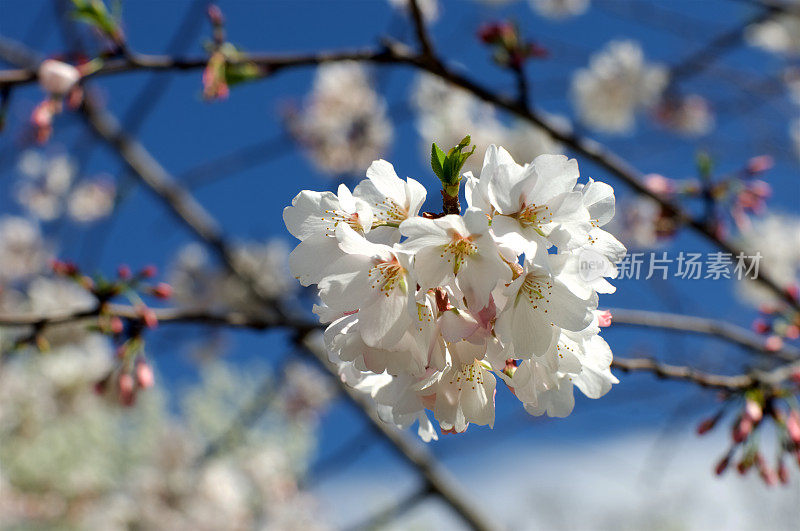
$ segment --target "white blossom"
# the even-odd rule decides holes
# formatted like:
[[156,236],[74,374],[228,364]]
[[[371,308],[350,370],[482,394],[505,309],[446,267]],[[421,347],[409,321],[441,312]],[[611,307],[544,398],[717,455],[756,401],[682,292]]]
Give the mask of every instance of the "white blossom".
[[574,73],[571,87],[573,103],[581,120],[592,128],[611,133],[625,133],[634,129],[636,113],[657,103],[668,82],[668,74],[663,66],[647,64],[641,46],[632,40],[610,42],[603,50],[592,55],[589,67],[580,69]]
[[332,174],[361,172],[376,158],[384,153],[391,143],[393,132],[392,125],[387,113],[385,100],[372,87],[367,70],[357,62],[339,62],[318,66],[313,88],[300,114],[289,119],[289,126],[294,135],[307,150],[315,164],[323,171]]
[[47,59],[40,64],[38,71],[38,77],[39,83],[44,91],[57,96],[64,95],[80,80],[81,76],[80,72],[72,65],[53,59]]
[[[425,442],[436,438],[429,412],[445,432],[462,433],[471,424],[494,426],[497,376],[513,388],[529,413],[567,416],[573,407],[573,385],[592,398],[604,395],[617,380],[610,374],[611,350],[600,337],[597,314],[598,293],[612,293],[615,288],[603,277],[616,277],[615,263],[625,254],[625,247],[603,228],[613,217],[616,205],[612,187],[593,180],[580,184],[577,162],[560,155],[541,155],[525,165],[518,165],[505,149],[489,145],[479,176],[465,173],[468,208],[464,214],[417,215],[426,193],[415,179],[401,180],[387,161],[375,161],[352,194],[342,185],[337,194],[302,191],[283,212],[288,230],[300,240],[290,265],[293,274],[305,284],[317,284],[321,301],[313,310],[327,324],[323,337],[330,361],[336,365],[344,382],[373,397],[382,420],[404,427],[418,422],[418,433]],[[581,253],[588,249],[607,263],[599,278],[585,279],[580,270]]]

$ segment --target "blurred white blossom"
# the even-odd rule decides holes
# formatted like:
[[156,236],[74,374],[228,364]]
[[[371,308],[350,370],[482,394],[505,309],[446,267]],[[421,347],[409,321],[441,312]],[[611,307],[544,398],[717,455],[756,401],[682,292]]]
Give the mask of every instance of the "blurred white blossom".
[[[750,229],[742,233],[740,247],[749,255],[754,255],[758,252],[762,256],[759,266],[760,273],[766,273],[779,285],[785,287],[794,286],[800,284],[800,218],[786,214],[769,214],[762,218],[753,219]],[[778,300],[773,292],[757,283],[745,280],[737,283],[740,292],[744,298],[755,305],[776,303]]]
[[16,281],[30,277],[40,272],[46,267],[49,254],[38,225],[24,218],[11,216],[0,217],[0,283]]
[[[0,374],[0,449],[0,488],[0,527],[59,528],[124,530],[133,528],[182,530],[253,529],[321,529],[326,527],[316,517],[314,499],[301,491],[298,482],[308,460],[312,431],[295,427],[297,421],[270,407],[265,413],[271,423],[243,428],[248,437],[206,458],[200,456],[207,442],[231,424],[230,409],[220,409],[217,404],[221,392],[249,400],[255,380],[216,364],[205,371],[201,383],[190,390],[193,409],[184,411],[182,421],[172,415],[163,396],[154,390],[142,397],[136,408],[123,410],[92,391],[92,384],[110,368],[111,351],[104,339],[94,337],[99,341],[57,349],[45,356],[20,356],[6,362]],[[201,433],[194,429],[193,416],[209,408],[221,415],[216,433]]]
[[[417,0],[417,3],[424,20],[430,23],[435,22],[440,17],[440,8],[438,0]],[[409,0],[388,0],[389,4],[394,8],[400,11],[409,12]]]
[[308,96],[303,109],[298,114],[289,116],[288,124],[292,133],[307,150],[315,164],[325,172],[334,174],[345,173],[358,173],[364,171],[371,161],[383,154],[389,148],[393,134],[393,128],[387,113],[385,99],[373,89],[367,70],[360,64],[353,61],[320,65],[317,69],[312,91]]
[[590,0],[528,0],[532,9],[542,16],[553,19],[563,19],[583,14],[589,9]]
[[580,119],[590,127],[610,133],[629,133],[635,126],[636,113],[657,103],[668,83],[668,72],[663,66],[647,64],[639,43],[629,40],[611,42],[602,50],[592,55],[589,66],[576,71],[572,80],[572,98]]
[[20,205],[27,209],[34,216],[44,221],[50,221],[59,217],[63,210],[63,202],[71,186],[76,170],[72,161],[65,155],[58,155],[46,156],[35,150],[28,150],[22,154],[18,163],[18,169],[23,178],[18,184],[16,192],[16,198]]
[[698,95],[689,95],[676,98],[665,99],[658,107],[656,111],[659,121],[667,127],[679,133],[689,136],[701,136],[710,132],[714,125],[715,119],[709,103],[706,99]]
[[745,33],[747,41],[752,45],[774,53],[779,53],[791,56],[800,56],[800,2],[796,2],[795,12],[780,13],[762,22],[748,26]]
[[68,199],[68,212],[71,218],[76,221],[86,223],[95,221],[109,215],[114,206],[115,198],[115,187],[112,181],[106,178],[98,178],[90,180],[84,180],[73,189]]
[[[456,145],[466,133],[470,134],[472,143],[476,145],[476,152],[483,153],[492,143],[500,143],[506,146],[513,157],[523,160],[531,160],[542,153],[561,153],[561,147],[543,130],[526,122],[518,120],[509,125],[502,123],[493,107],[460,88],[455,87],[435,76],[423,74],[416,79],[412,94],[412,104],[417,112],[416,123],[421,139],[421,151],[426,161],[430,156],[431,143],[435,142],[439,145]],[[481,168],[481,157],[471,157],[464,166],[464,170],[477,171]]]
[[[173,297],[181,306],[194,307],[232,309],[247,312],[257,312],[262,305],[250,294],[250,289],[237,278],[220,265],[212,262],[202,245],[194,243],[185,246],[178,251],[170,269],[169,282],[173,289]],[[289,273],[288,261],[289,249],[284,242],[276,240],[265,242],[249,242],[238,245],[234,251],[236,259],[241,267],[257,282],[261,293],[271,297],[280,298],[296,289],[296,283]]]

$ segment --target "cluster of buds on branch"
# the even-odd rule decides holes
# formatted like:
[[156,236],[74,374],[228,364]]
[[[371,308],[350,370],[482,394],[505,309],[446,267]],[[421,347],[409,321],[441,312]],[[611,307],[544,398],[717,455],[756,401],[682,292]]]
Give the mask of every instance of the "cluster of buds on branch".
[[533,58],[539,59],[546,58],[549,54],[548,50],[536,43],[528,41],[521,36],[517,24],[507,21],[484,24],[478,31],[478,39],[492,48],[494,60],[498,65],[515,69],[520,69],[527,60]]
[[[767,336],[767,344],[771,349],[776,351],[782,348],[785,340],[797,340],[800,336],[800,314],[783,305],[778,306],[771,304],[762,304],[759,308],[760,316],[753,321],[752,327],[755,332]],[[792,300],[800,300],[800,291],[796,284],[787,287],[786,293]]]
[[[503,147],[488,147],[480,175],[461,174],[470,141],[469,137],[447,152],[432,145],[431,167],[442,184],[444,213],[419,213],[428,193],[416,179],[400,180],[390,162],[375,160],[352,193],[343,183],[336,193],[302,191],[283,212],[286,226],[301,242],[289,257],[292,273],[305,285],[317,284],[321,301],[314,310],[328,326],[324,342],[344,381],[375,398],[383,419],[403,427],[419,421],[419,435],[426,441],[438,437],[425,411],[431,411],[444,433],[463,433],[471,423],[493,426],[496,377],[501,378],[532,415],[568,416],[574,405],[573,384],[592,399],[604,395],[617,380],[610,372],[611,349],[599,335],[601,324],[608,324],[607,314],[597,311],[598,293],[612,293],[614,288],[604,277],[616,277],[616,263],[625,254],[625,247],[601,227],[613,217],[615,200],[611,186],[591,180],[580,184],[577,162],[561,155],[542,155],[526,165],[518,165]],[[462,214],[457,193],[463,181],[468,209]]]
[[[128,406],[133,405],[138,390],[152,387],[154,380],[153,370],[146,358],[144,351],[144,330],[156,328],[158,323],[155,311],[144,302],[142,295],[164,300],[172,296],[172,289],[170,285],[162,282],[156,283],[151,282],[158,272],[154,266],[147,266],[135,273],[126,265],[122,265],[118,268],[116,278],[108,279],[100,275],[90,276],[83,274],[74,263],[56,260],[52,265],[53,270],[57,275],[70,279],[89,292],[97,300],[96,321],[91,330],[110,336],[116,345],[116,361],[114,369],[95,385],[96,392],[103,394],[109,393],[116,397],[121,404]],[[136,309],[136,318],[122,318],[112,312],[111,301],[118,297],[126,297]]]
[[[766,485],[771,486],[778,483],[789,484],[789,470],[786,462],[796,462],[800,468],[800,409],[794,397],[800,390],[800,371],[792,375],[791,382],[795,388],[776,392],[760,389],[752,389],[744,393],[743,399],[738,398],[734,400],[742,400],[739,413],[735,415],[731,428],[731,447],[715,466],[715,472],[720,476],[734,463],[739,474],[744,475],[754,468]],[[773,425],[778,447],[772,467],[761,452],[758,436],[766,424]],[[725,407],[714,416],[701,422],[697,429],[698,434],[702,435],[712,430],[725,415]]]
[[207,100],[213,100],[226,99],[229,94],[229,87],[235,84],[263,77],[265,73],[263,68],[253,62],[242,62],[242,53],[237,47],[226,40],[223,15],[218,6],[212,4],[208,8],[207,13],[213,29],[212,41],[206,44],[206,48],[210,56],[202,77],[203,89],[203,97]]
[[[758,156],[751,159],[740,169],[717,177],[713,176],[713,161],[707,153],[701,152],[697,157],[698,179],[673,179],[657,174],[651,174],[645,177],[645,186],[654,193],[671,200],[701,200],[705,206],[706,222],[710,224],[722,238],[729,231],[727,225],[728,218],[732,219],[739,232],[746,231],[751,227],[749,215],[761,215],[766,209],[766,200],[771,196],[771,187],[767,182],[757,177],[771,169],[773,162],[770,156]],[[679,226],[679,222],[669,210],[661,208],[655,224],[657,236],[661,238],[673,237]]]

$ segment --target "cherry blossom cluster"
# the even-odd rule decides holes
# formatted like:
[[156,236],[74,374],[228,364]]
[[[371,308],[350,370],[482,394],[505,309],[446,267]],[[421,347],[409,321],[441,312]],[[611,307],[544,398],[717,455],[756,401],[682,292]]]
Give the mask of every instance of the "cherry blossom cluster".
[[[598,293],[611,293],[615,289],[604,277],[616,277],[616,263],[625,253],[624,245],[602,228],[614,215],[615,196],[610,185],[592,180],[580,185],[577,162],[561,155],[541,155],[528,164],[518,165],[503,147],[489,146],[479,176],[464,172],[466,213],[441,215],[420,212],[427,190],[413,178],[400,179],[389,161],[374,161],[353,191],[340,184],[337,193],[302,190],[284,211],[285,226],[301,242],[289,256],[291,272],[304,285],[317,285],[321,302],[313,309],[327,326],[324,337],[331,361],[337,364],[344,381],[374,397],[383,420],[405,427],[418,420],[420,436],[427,441],[437,436],[425,410],[431,411],[444,432],[464,432],[470,423],[493,426],[496,378],[503,380],[531,414],[564,417],[573,410],[573,384],[589,397],[599,398],[618,380],[610,373],[611,350],[599,334],[600,326],[608,324],[608,315],[597,311]],[[445,183],[445,196],[453,190]]]

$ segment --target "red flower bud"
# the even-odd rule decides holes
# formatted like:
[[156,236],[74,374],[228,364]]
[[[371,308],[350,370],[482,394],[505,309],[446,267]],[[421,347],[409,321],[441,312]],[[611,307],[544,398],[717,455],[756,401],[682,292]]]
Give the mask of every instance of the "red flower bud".
[[723,474],[728,467],[730,463],[730,455],[727,455],[721,459],[717,464],[715,468],[715,473],[719,476]]
[[788,469],[784,462],[781,460],[778,465],[778,478],[783,485],[788,484],[789,480],[789,476]]
[[763,319],[759,319],[753,320],[752,327],[754,331],[760,334],[766,334],[771,330],[771,326]]
[[696,431],[698,435],[702,435],[713,429],[718,419],[719,418],[715,416],[704,420],[697,426]]
[[157,268],[153,265],[149,265],[145,267],[144,267],[139,274],[142,278],[150,278],[154,277],[157,273]]
[[800,296],[800,287],[796,284],[795,284],[788,286],[785,290],[786,294],[794,300],[797,301],[799,296]]
[[748,436],[752,430],[753,425],[752,420],[744,416],[739,419],[732,432],[732,438],[735,443],[740,443],[744,441]]
[[57,260],[53,260],[51,264],[52,269],[56,274],[66,276],[70,276],[74,275],[78,273],[78,268],[74,263],[70,262],[63,261]]
[[117,270],[118,277],[123,280],[127,280],[131,278],[132,274],[131,270],[129,266],[123,264],[118,267]]

